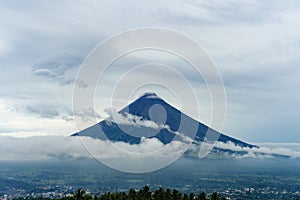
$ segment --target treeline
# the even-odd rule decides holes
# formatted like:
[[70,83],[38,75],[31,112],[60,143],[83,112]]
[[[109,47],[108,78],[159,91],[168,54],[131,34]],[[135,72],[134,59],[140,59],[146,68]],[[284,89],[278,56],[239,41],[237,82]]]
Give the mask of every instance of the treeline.
[[60,199],[63,200],[226,200],[225,196],[221,198],[219,194],[215,192],[209,195],[208,195],[204,192],[202,192],[198,194],[190,193],[188,194],[179,192],[178,190],[174,189],[173,190],[169,189],[163,190],[165,189],[161,188],[153,191],[152,192],[148,186],[144,186],[144,187],[137,191],[133,189],[130,189],[127,193],[125,192],[117,192],[113,193],[109,192],[103,194],[99,196],[94,196],[94,197],[88,194],[86,194],[84,190],[79,189],[73,196],[74,197],[67,197]]

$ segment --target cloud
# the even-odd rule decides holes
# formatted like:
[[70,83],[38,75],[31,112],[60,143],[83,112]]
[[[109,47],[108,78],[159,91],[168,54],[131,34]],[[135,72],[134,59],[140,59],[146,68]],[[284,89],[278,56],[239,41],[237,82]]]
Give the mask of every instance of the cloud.
[[[221,142],[217,142],[215,146],[215,147],[226,150],[230,150],[235,152],[237,152],[233,154],[238,158],[272,158],[276,156],[285,156],[295,158],[300,158],[300,143],[262,143],[260,147],[258,148],[253,148],[236,146],[236,145],[230,142],[226,143]],[[299,147],[296,150],[295,147]]]
[[35,108],[31,106],[27,106],[26,108],[28,112],[36,114],[41,117],[47,118],[51,118],[58,117],[59,115],[58,111],[52,108],[43,107]]
[[50,107],[44,104],[32,102],[31,99],[26,99],[16,105],[16,101],[12,101],[8,99],[0,99],[0,135],[16,136],[21,137],[52,135],[69,135],[73,133],[77,132],[76,127],[72,118],[72,113],[65,107],[54,106]]
[[75,117],[77,117],[84,123],[89,122],[96,123],[100,120],[104,118],[104,116],[103,116],[93,108],[91,107],[89,107],[82,110],[78,111],[75,110],[74,113],[73,111]]
[[74,84],[76,84],[81,88],[85,88],[89,85],[83,81],[79,79],[75,80],[74,75],[74,70],[78,68],[82,61],[83,60],[74,56],[73,57],[60,55],[59,57],[52,57],[41,59],[43,60],[39,62],[33,66],[33,74],[41,77],[45,77],[45,78],[54,82],[56,82],[61,86],[66,86]]
[[122,142],[113,142],[90,138],[88,137],[68,137],[56,136],[34,137],[20,138],[6,137],[2,136],[0,139],[0,160],[3,161],[12,160],[16,161],[25,160],[29,161],[36,160],[68,159],[89,158],[94,158],[111,167],[122,171],[133,172],[145,172],[159,169],[168,165],[181,156],[184,151],[187,147],[187,145],[178,141],[174,141],[166,145],[162,144],[159,140],[153,138],[153,139],[142,138],[141,143],[136,145],[132,145]]
[[[155,138],[151,139],[143,138],[140,144],[132,145],[122,142],[113,142],[90,138],[88,137],[75,137],[53,136],[40,136],[23,138],[4,136],[0,136],[0,160],[35,160],[57,158],[94,158],[125,158],[129,157],[133,158],[154,156],[155,157],[164,157],[182,150],[186,147],[186,144],[176,141],[169,144],[165,145]],[[90,151],[90,152],[86,151],[87,147]],[[95,154],[91,154],[91,152],[96,152]],[[20,148],[15,148],[17,146]]]
[[[61,159],[95,158],[98,159],[113,159],[126,158],[130,159],[147,158],[165,158],[169,156],[173,156],[175,157],[182,154],[188,147],[194,151],[200,150],[195,144],[191,146],[186,143],[178,141],[173,141],[170,143],[165,145],[155,138],[142,138],[141,143],[132,145],[122,142],[113,142],[106,140],[102,140],[85,137],[43,136],[39,136],[23,138],[6,136],[0,136],[0,160],[38,160]],[[233,158],[272,158],[276,155],[288,156],[294,158],[300,158],[300,144],[298,143],[291,144],[287,143],[275,144],[268,144],[268,147],[264,146],[259,148],[244,148],[236,146],[231,143],[223,143],[219,142],[214,146],[221,149],[235,151],[230,157]],[[298,150],[294,150],[289,146],[297,146]]]
[[[80,140],[74,138],[70,139],[62,136],[54,136],[36,137],[20,138],[4,136],[0,136],[1,160],[41,160],[54,158],[58,158],[64,156],[75,158],[80,157],[89,157],[87,152],[85,151],[83,146],[81,145]],[[17,146],[19,148],[14,148]]]
[[53,72],[48,69],[38,69],[33,72],[33,73],[40,76],[52,77],[56,77],[57,75],[53,73]]
[[276,19],[272,18],[275,11],[276,6],[272,6],[268,7],[270,9],[265,9],[265,4],[261,3],[258,1],[239,1],[227,0],[222,2],[218,1],[165,1],[162,3],[165,9],[161,9],[161,5],[153,6],[157,9],[156,11],[162,16],[164,20],[174,20],[174,23],[180,23],[180,24],[185,22],[190,25],[193,25],[197,23],[202,23],[206,25],[211,25],[227,23],[229,24],[234,23],[248,24],[249,23],[259,23]]
[[129,125],[145,127],[154,129],[159,130],[164,128],[169,129],[170,129],[168,125],[162,124],[158,124],[153,121],[145,119],[142,118],[142,117],[134,115],[129,113],[125,113],[124,115],[119,113],[113,108],[108,108],[104,110],[108,115],[109,116],[107,120],[111,122],[117,123],[119,125]]
[[[178,141],[174,141],[165,145],[155,138],[142,138],[140,143],[131,145],[123,142],[113,142],[106,140],[95,139],[88,137],[40,136],[22,138],[6,136],[0,136],[0,161],[33,161],[65,159],[96,159],[108,166],[118,170],[137,173],[140,172],[147,172],[159,169],[169,165],[181,157],[183,153],[187,150],[188,156],[193,159],[197,158],[199,151],[199,146],[194,144],[190,145],[184,142]],[[266,159],[273,158],[274,154],[279,155],[284,155],[295,158],[300,158],[300,151],[296,151],[289,149],[287,143],[284,148],[278,147],[272,148],[266,147],[253,149],[236,147],[232,144],[217,143],[216,147],[231,151],[231,153],[216,151],[212,151],[213,158],[216,152],[219,157],[225,156],[224,158],[238,159],[253,158]],[[296,145],[300,148],[300,143]],[[210,158],[209,154],[207,158]]]
[[[160,123],[160,124],[155,122],[155,121],[144,119],[142,117],[138,116],[128,113],[123,114],[119,113],[113,108],[109,108],[105,109],[105,111],[108,115],[109,117],[105,120],[109,123],[116,123],[118,126],[120,128],[126,133],[131,135],[135,137],[140,137],[142,131],[144,135],[148,137],[155,136],[158,132],[159,134],[160,130],[165,129],[177,136],[175,140],[179,140],[182,142],[189,144],[193,142],[193,139],[177,131],[172,131],[168,124]],[[160,115],[163,115],[162,111],[161,112],[156,114]]]

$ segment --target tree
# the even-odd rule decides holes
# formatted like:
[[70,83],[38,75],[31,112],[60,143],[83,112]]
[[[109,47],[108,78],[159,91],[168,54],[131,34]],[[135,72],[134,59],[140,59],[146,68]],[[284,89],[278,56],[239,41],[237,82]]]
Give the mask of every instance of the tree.
[[200,200],[207,200],[207,197],[205,192],[202,192],[198,194],[197,199]]
[[75,200],[83,200],[84,198],[85,191],[81,189],[78,189],[77,192],[76,191],[74,198],[75,196]]
[[164,193],[165,191],[160,187],[159,189],[154,191],[153,195],[153,199],[155,200],[159,200],[164,199]]
[[101,195],[100,199],[103,200],[110,200],[111,199],[110,195],[111,197],[111,193],[109,191],[108,193],[104,193],[106,194]]
[[[160,187],[159,189],[155,190],[152,192],[149,187],[150,186],[145,186],[138,191],[134,189],[130,189],[127,194],[125,191],[119,192],[113,192],[115,193],[108,192],[101,194],[102,195],[97,197],[95,196],[94,198],[83,190],[82,189],[78,189],[72,197],[66,197],[58,199],[56,200],[226,200],[226,198],[224,197],[220,197],[220,195],[216,192],[212,193],[208,198],[205,192],[200,192],[197,196],[193,193],[182,193],[176,189],[171,190],[169,189],[164,190],[164,189]],[[42,199],[40,198],[29,198],[29,200],[37,200]],[[50,200],[50,198],[42,198],[44,200]],[[18,200],[20,199],[15,199]],[[298,200],[300,199],[295,199]]]
[[186,194],[183,195],[183,200],[188,200],[188,195]]
[[181,197],[182,195],[178,190],[174,189],[172,193],[172,200],[181,200]]
[[210,199],[213,200],[219,200],[219,196],[217,192],[215,192],[211,194]]
[[128,200],[136,200],[136,191],[135,190],[131,188],[129,191],[128,196]]
[[87,194],[86,193],[83,197],[84,200],[92,200],[93,198],[91,195]]
[[151,194],[149,186],[144,186],[143,188],[138,191],[137,198],[139,200],[150,200],[151,198]]
[[190,193],[189,196],[189,200],[194,200],[195,198],[195,194],[194,193]]

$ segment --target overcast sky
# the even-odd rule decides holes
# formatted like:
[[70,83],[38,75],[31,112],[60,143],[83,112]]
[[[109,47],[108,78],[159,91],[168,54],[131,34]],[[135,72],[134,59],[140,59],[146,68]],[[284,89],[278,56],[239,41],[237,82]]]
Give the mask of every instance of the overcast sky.
[[[77,131],[73,116],[72,105],[73,84],[77,84],[84,88],[88,87],[84,82],[74,81],[80,65],[88,53],[98,44],[112,35],[135,28],[144,27],[161,27],[178,31],[192,38],[205,48],[221,73],[225,86],[227,98],[227,107],[224,132],[229,135],[250,142],[300,142],[299,112],[300,108],[300,5],[299,1],[254,1],[247,0],[235,1],[231,0],[219,1],[140,1],[136,0],[122,1],[47,1],[17,1],[9,0],[0,2],[0,130],[1,135],[21,136],[44,135],[68,135]],[[209,125],[208,101],[199,99],[204,109],[201,121]],[[140,64],[149,59],[145,54],[133,56],[135,65]],[[134,62],[130,56],[115,65],[130,65]],[[156,61],[168,57],[149,53]],[[169,64],[184,68],[174,58]],[[120,108],[128,103],[120,97]],[[98,109],[100,117],[105,107]],[[88,116],[92,111],[87,110],[84,114]],[[196,86],[198,81],[190,79]]]

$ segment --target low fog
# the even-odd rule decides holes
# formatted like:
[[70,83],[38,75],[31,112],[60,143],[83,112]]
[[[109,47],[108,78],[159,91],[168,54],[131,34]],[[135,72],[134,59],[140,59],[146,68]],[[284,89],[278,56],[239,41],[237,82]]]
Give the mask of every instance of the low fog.
[[[170,143],[165,145],[155,138],[142,138],[140,144],[135,144],[131,145],[127,143],[106,141],[87,137],[41,136],[23,138],[6,136],[0,136],[0,161],[13,160],[34,160],[57,159],[61,159],[94,158],[125,158],[129,157],[133,158],[154,157],[166,157],[171,155],[178,156],[178,154],[182,154],[187,148],[193,149],[193,151],[197,151],[197,145],[179,141],[173,141]],[[231,156],[235,158],[257,158],[269,158],[274,156],[272,155],[281,155],[288,156],[292,158],[300,158],[300,143],[261,144],[259,148],[243,148],[230,143],[217,142],[214,146],[220,149],[231,150],[237,152]],[[246,152],[241,156],[238,152]]]

